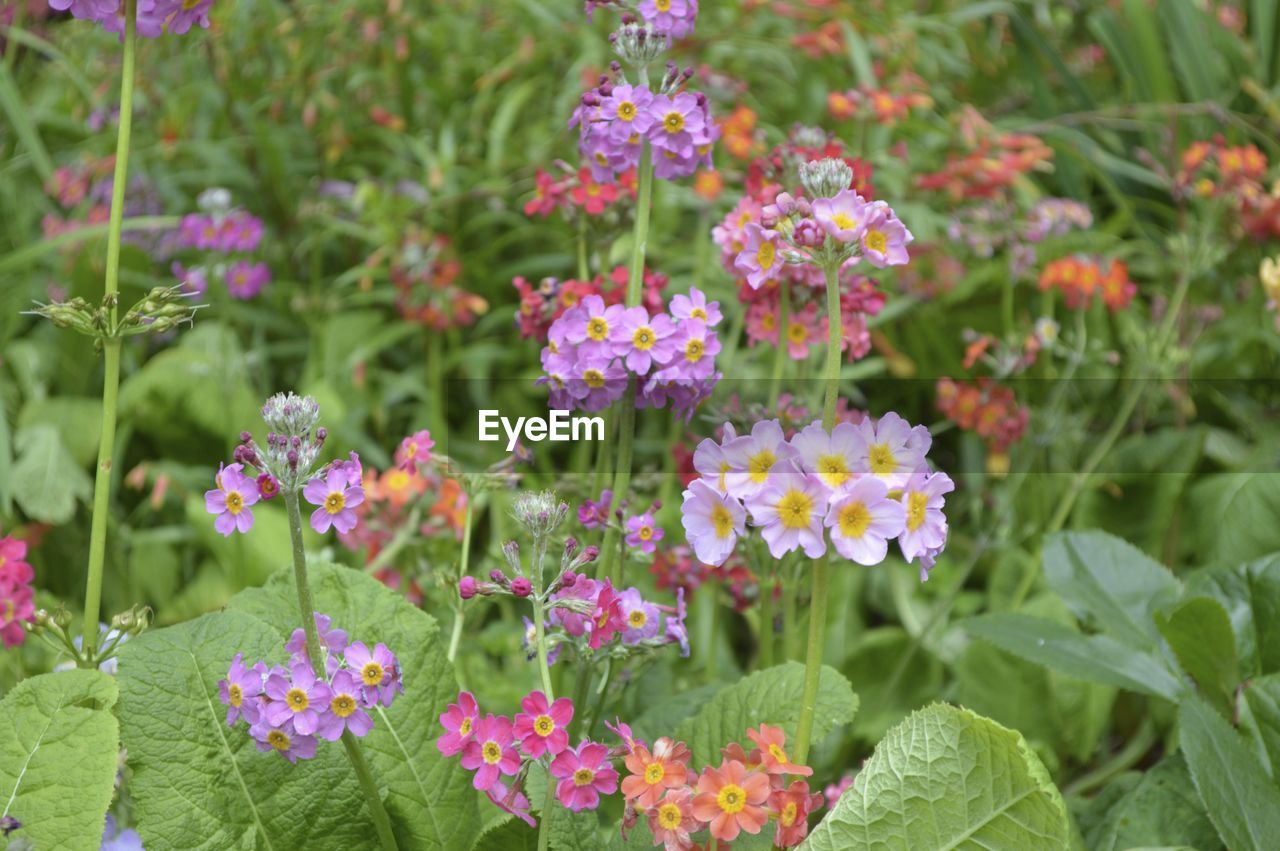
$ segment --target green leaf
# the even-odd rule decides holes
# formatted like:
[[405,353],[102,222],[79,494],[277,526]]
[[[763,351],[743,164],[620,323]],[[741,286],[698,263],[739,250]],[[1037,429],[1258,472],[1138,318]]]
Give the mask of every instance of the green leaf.
[[1273,473],[1230,473],[1204,477],[1190,492],[1190,516],[1201,518],[1196,526],[1197,551],[1203,563],[1229,566],[1261,557],[1280,550],[1280,526],[1273,521],[1280,513],[1280,476]]
[[505,819],[483,830],[471,847],[473,851],[536,851],[538,844],[538,831],[512,815]]
[[38,425],[54,426],[76,464],[82,467],[89,467],[96,461],[101,430],[102,404],[100,399],[93,397],[50,397],[28,401],[23,407],[16,423],[18,430]]
[[881,741],[852,786],[801,847],[807,851],[842,851],[853,848],[949,849],[963,847],[992,849],[1065,848],[1068,840],[1068,819],[1063,801],[1044,768],[1020,734],[967,710],[935,703],[912,714]]
[[0,817],[10,816],[23,824],[12,838],[29,840],[36,848],[98,849],[113,791],[119,752],[119,729],[111,709],[119,695],[115,679],[96,671],[78,669],[34,677],[18,683],[0,702],[0,801],[5,801]]
[[[800,713],[804,676],[804,664],[789,662],[756,672],[735,683],[722,689],[694,716],[681,723],[673,737],[685,741],[691,750],[695,767],[720,763],[720,749],[732,742],[745,742],[747,730],[763,723],[784,728],[789,741],[794,741]],[[858,700],[847,680],[834,669],[824,666],[820,673],[818,699],[814,717],[813,741],[818,742],[837,726],[848,724],[857,712]]]
[[1280,776],[1280,675],[1268,675],[1248,682],[1243,692],[1245,706],[1241,716],[1241,728],[1251,734],[1270,767],[1269,773],[1273,780]]
[[1044,549],[1044,569],[1048,582],[1082,618],[1091,618],[1097,627],[1124,643],[1139,648],[1154,648],[1158,643],[1158,633],[1153,621],[1154,612],[1177,599],[1181,591],[1181,584],[1167,569],[1127,542],[1101,532],[1092,531],[1056,534],[1049,539]]
[[1207,595],[1218,601],[1228,614],[1235,637],[1241,675],[1246,677],[1280,671],[1280,554],[1227,569],[1209,569],[1198,571],[1188,578],[1187,587],[1188,595]]
[[1219,602],[1209,597],[1194,597],[1181,603],[1167,615],[1157,614],[1156,623],[1182,667],[1209,700],[1226,716],[1230,716],[1234,705],[1234,692],[1240,678],[1235,639],[1228,614]]
[[[365,573],[325,563],[310,564],[309,574],[317,611],[327,614],[355,640],[386,643],[397,656],[404,674],[405,691],[389,709],[378,708],[373,731],[360,742],[379,784],[386,787],[386,805],[402,847],[452,849],[469,847],[480,827],[470,775],[455,760],[441,756],[434,744],[441,731],[437,718],[458,695],[454,668],[446,659],[435,620]],[[263,588],[245,590],[231,600],[227,611],[251,614],[275,627],[280,645],[298,624],[296,594],[291,570],[278,572]]]
[[1188,694],[1179,707],[1180,741],[1192,778],[1211,819],[1225,844],[1234,851],[1273,849],[1276,837],[1280,837],[1280,791],[1267,775],[1261,764],[1226,720],[1198,695]]
[[1073,677],[1175,700],[1184,687],[1158,656],[1126,646],[1106,635],[1083,635],[1066,626],[1047,619],[1012,613],[1000,613],[968,619],[963,623],[968,631],[1017,656]]
[[18,431],[16,437],[17,459],[12,468],[11,488],[13,497],[22,511],[35,520],[60,526],[70,521],[75,513],[77,499],[87,499],[92,491],[92,482],[86,473],[76,464],[63,443],[57,428],[46,424],[38,425]]
[[1086,846],[1093,851],[1120,851],[1137,847],[1158,846],[1184,846],[1203,849],[1217,848],[1219,842],[1216,831],[1196,791],[1182,755],[1174,754],[1164,758],[1155,766],[1141,775],[1132,775],[1136,781],[1131,789],[1110,804],[1099,820],[1085,835]]

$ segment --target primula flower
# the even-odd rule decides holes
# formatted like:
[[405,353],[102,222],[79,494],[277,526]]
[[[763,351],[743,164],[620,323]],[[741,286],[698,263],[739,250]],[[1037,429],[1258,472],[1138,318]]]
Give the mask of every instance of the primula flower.
[[654,120],[650,107],[654,95],[646,87],[623,84],[615,84],[609,96],[600,103],[601,119],[607,122],[609,138],[618,143],[626,143],[636,134],[643,135],[647,133]]
[[739,501],[712,488],[702,478],[691,483],[689,489],[685,491],[681,518],[688,540],[699,560],[706,564],[720,566],[734,550],[738,538],[745,533],[745,513]]
[[[564,629],[570,636],[579,637],[586,633],[590,623],[590,615],[579,611],[553,606],[550,611],[550,620]],[[552,595],[552,600],[572,600],[593,601],[597,598],[601,584],[587,577],[579,576],[573,585],[562,589]]]
[[418,464],[429,462],[431,458],[431,450],[435,444],[428,430],[420,430],[404,438],[397,450],[395,456],[396,467],[409,473],[416,472]]
[[679,157],[689,157],[704,134],[707,123],[705,111],[697,96],[684,91],[673,96],[656,95],[648,106],[653,120],[647,134],[648,139],[658,152],[670,152]]
[[343,534],[349,533],[357,524],[357,515],[353,509],[364,501],[364,490],[359,484],[352,484],[347,471],[335,465],[323,479],[318,477],[308,482],[303,491],[304,498],[311,504],[319,506],[311,515],[310,522],[315,532],[323,534],[333,527]]
[[774,844],[781,848],[788,848],[799,844],[806,837],[808,829],[808,815],[822,805],[823,797],[821,793],[810,794],[807,782],[795,779],[786,789],[776,789],[771,793],[768,803],[770,812],[776,816],[777,822]]
[[350,670],[344,669],[334,674],[330,686],[331,691],[327,713],[321,716],[316,732],[319,737],[328,741],[337,741],[345,730],[350,730],[356,737],[362,737],[368,734],[373,725],[372,719],[362,704],[362,688],[360,683]]
[[590,295],[583,299],[579,307],[565,314],[566,324],[565,338],[578,346],[578,354],[580,358],[609,358],[614,350],[611,338],[614,328],[621,324],[626,308],[620,305],[605,306],[603,299],[596,295]]
[[709,327],[713,327],[719,324],[723,318],[718,301],[708,303],[705,294],[695,287],[690,289],[689,295],[677,294],[672,297],[670,305],[671,315],[682,320],[695,319],[703,321]]
[[867,226],[872,207],[862,196],[850,189],[844,189],[832,198],[818,198],[811,203],[814,218],[826,233],[839,242],[848,243],[856,241],[862,236]]
[[731,842],[743,831],[756,835],[768,821],[768,814],[764,806],[770,796],[770,783],[767,774],[748,771],[741,761],[725,760],[718,769],[707,767],[698,779],[697,788],[698,794],[693,803],[694,817],[709,824],[711,835],[718,840]]
[[447,732],[437,740],[437,749],[445,756],[452,756],[462,751],[472,739],[475,725],[479,718],[478,706],[474,697],[470,692],[459,692],[457,703],[450,703],[445,712],[438,717]]
[[625,757],[625,766],[631,774],[622,780],[621,789],[626,799],[640,809],[648,809],[655,806],[667,790],[685,786],[690,753],[684,744],[663,736],[656,741],[652,753],[643,744],[637,744]]
[[656,604],[644,600],[636,587],[625,589],[619,596],[619,600],[622,616],[626,626],[621,637],[622,643],[630,645],[655,637],[661,628],[661,619],[659,610]]
[[519,818],[531,827],[536,827],[537,823],[530,814],[530,803],[527,797],[515,788],[509,790],[501,781],[495,781],[485,792],[491,802],[501,810]]
[[668,315],[660,314],[651,318],[644,307],[636,307],[625,310],[620,321],[610,332],[614,355],[622,357],[627,368],[638,375],[647,375],[654,363],[666,363],[675,352],[674,335],[677,329]]
[[252,527],[254,520],[250,507],[259,501],[260,495],[256,482],[242,473],[243,466],[237,462],[220,468],[215,480],[217,487],[205,493],[206,509],[208,513],[216,515],[215,530],[227,537],[234,531],[245,533]]
[[251,727],[249,731],[259,751],[266,752],[274,750],[291,763],[296,763],[298,759],[309,759],[315,756],[317,745],[315,736],[298,733],[291,719],[287,719],[282,725],[276,726],[269,723],[264,717],[259,723]]
[[607,526],[610,516],[610,510],[612,502],[612,490],[603,490],[600,499],[596,501],[587,498],[578,509],[578,517],[585,529],[592,530]]
[[612,794],[618,787],[618,774],[608,762],[608,749],[605,745],[584,740],[576,749],[566,749],[556,756],[550,764],[549,771],[552,777],[561,778],[556,788],[557,797],[564,806],[576,812],[586,809],[594,809],[598,806],[600,794]]
[[266,679],[264,693],[268,699],[262,717],[271,727],[278,728],[290,721],[298,733],[304,736],[312,736],[319,727],[322,714],[327,712],[332,693],[328,685],[318,678],[309,664],[296,662],[288,669],[288,678],[283,670],[271,673]]
[[227,268],[225,280],[228,292],[233,298],[240,300],[247,300],[259,295],[271,278],[269,267],[263,263],[251,263],[247,261],[237,261]]
[[727,489],[727,475],[733,468],[724,448],[738,436],[731,423],[726,423],[723,428],[724,433],[721,444],[709,439],[701,441],[693,454],[693,466],[708,486],[720,493],[725,493]]
[[883,479],[890,488],[900,488],[911,474],[922,467],[932,439],[927,428],[923,426],[912,427],[898,414],[890,411],[873,424],[868,418],[857,424],[862,444],[859,454],[857,472],[868,472]]
[[535,691],[521,699],[522,712],[514,717],[514,736],[520,740],[520,747],[530,756],[536,759],[546,754],[554,756],[568,748],[567,726],[573,717],[574,709],[572,701],[568,698],[559,698],[549,705],[545,694],[540,691]]
[[590,631],[589,646],[593,649],[597,649],[626,627],[621,610],[621,601],[617,596],[609,580],[605,580],[596,599],[596,604],[589,621]]
[[677,605],[677,612],[675,617],[667,617],[665,624],[665,635],[669,640],[678,644],[683,658],[688,658],[691,652],[685,620],[687,616],[687,610],[685,600],[685,590],[682,586],[676,589]]
[[783,729],[762,723],[758,729],[748,729],[746,735],[759,749],[762,769],[768,774],[809,776],[813,773],[810,767],[793,763],[790,760],[785,749],[786,739]]
[[226,718],[227,725],[232,727],[241,716],[252,726],[260,721],[260,703],[258,698],[263,692],[263,679],[266,666],[261,662],[248,669],[243,663],[243,653],[236,653],[226,677],[218,682],[220,702],[228,707]]
[[654,839],[654,845],[662,844],[665,851],[685,851],[693,847],[690,835],[703,827],[693,813],[693,791],[687,787],[672,789],[665,794],[659,802],[646,810],[649,827]]
[[775,419],[757,422],[753,427],[750,435],[735,438],[724,446],[724,453],[731,466],[725,480],[727,492],[739,498],[746,498],[757,494],[776,481],[782,471],[790,471],[791,467],[784,463],[797,457],[795,449],[787,442],[779,421]]
[[[948,527],[943,511],[945,503],[944,495],[954,490],[954,482],[944,472],[931,473],[921,472],[911,476],[903,487],[901,499],[905,517],[904,529],[897,539],[904,558],[909,563],[926,555],[934,556],[946,543]],[[927,581],[927,569],[921,568],[921,581]]]
[[636,547],[646,554],[651,554],[655,551],[657,542],[661,541],[665,534],[664,530],[656,524],[652,511],[628,518],[626,525],[627,533],[625,540],[628,546]]
[[682,39],[693,32],[698,9],[697,0],[643,0],[637,8],[644,21],[660,33],[675,39]]
[[472,785],[479,790],[489,790],[498,782],[500,774],[515,775],[522,764],[519,755],[512,745],[512,726],[509,718],[488,714],[474,726],[474,738],[465,745],[460,762],[462,767],[469,770],[477,770]]
[[715,370],[715,356],[721,351],[721,345],[716,336],[705,322],[699,319],[690,319],[681,323],[677,332],[672,339],[673,356],[666,367],[656,374],[659,379],[670,380],[706,379],[711,377]]
[[372,653],[364,643],[357,641],[345,650],[344,657],[347,666],[359,676],[365,706],[371,707],[380,703],[385,706],[390,706],[396,693],[403,693],[403,686],[400,680],[397,659],[384,644],[378,643]]
[[813,422],[791,438],[791,446],[797,451],[801,467],[805,472],[815,476],[833,493],[853,482],[859,462],[859,455],[865,444],[860,438],[857,426],[847,422],[839,422],[829,433],[820,422]]
[[909,263],[909,257],[906,246],[912,242],[913,236],[889,207],[881,202],[873,202],[860,238],[863,256],[874,266],[881,268]]
[[752,524],[762,528],[761,534],[774,558],[779,558],[786,553],[801,547],[807,556],[815,558],[827,552],[822,523],[828,497],[826,489],[816,477],[804,475],[788,463],[788,472],[774,478],[765,489],[747,499],[746,504],[752,516]]
[[780,251],[778,235],[774,232],[763,228],[755,222],[749,222],[745,228],[745,243],[735,259],[734,263],[736,270],[745,275],[748,283],[752,289],[759,290],[766,282],[777,278],[784,266]]
[[257,477],[256,482],[260,497],[265,500],[270,500],[279,494],[280,487],[279,482],[276,478],[269,473],[264,472]]
[[842,493],[832,498],[824,523],[831,531],[832,544],[840,555],[864,566],[873,566],[883,561],[887,553],[887,540],[900,534],[904,530],[905,512],[902,503],[887,498],[888,488],[882,479],[866,476],[857,480]]

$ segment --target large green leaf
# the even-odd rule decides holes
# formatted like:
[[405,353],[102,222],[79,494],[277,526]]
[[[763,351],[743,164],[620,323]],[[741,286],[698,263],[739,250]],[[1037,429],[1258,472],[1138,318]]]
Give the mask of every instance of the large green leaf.
[[[377,710],[374,729],[361,743],[380,786],[386,786],[386,805],[403,847],[452,849],[469,847],[480,827],[469,773],[460,768],[456,759],[442,758],[434,744],[441,731],[437,718],[458,695],[454,668],[446,659],[435,620],[363,572],[320,562],[309,567],[316,610],[329,615],[356,640],[385,643],[396,653],[404,674],[405,691],[390,708]],[[296,594],[291,571],[281,571],[261,589],[248,589],[231,600],[228,611],[251,614],[273,625],[281,642],[298,624]]]
[[[755,672],[736,683],[720,690],[697,714],[681,723],[673,737],[685,741],[691,750],[695,767],[720,763],[720,749],[732,742],[746,742],[746,731],[763,723],[783,728],[790,742],[794,740],[799,719],[803,688],[804,666],[796,661]],[[832,668],[824,666],[820,674],[818,699],[814,716],[813,741],[818,742],[836,726],[850,723],[857,711],[858,701],[847,680]]]
[[1280,477],[1271,472],[1221,474],[1205,477],[1190,492],[1191,516],[1199,518],[1196,531],[1202,563],[1218,565],[1236,565],[1280,550],[1280,527],[1273,521],[1280,512]]
[[972,712],[944,704],[934,704],[916,712],[887,734],[854,782],[801,847],[807,851],[844,851],[867,848],[901,848],[916,851],[961,848],[1010,849],[1064,849],[1068,842],[1068,821],[1063,801],[1045,769],[1020,735]]
[[1085,833],[1086,846],[1094,851],[1120,851],[1137,847],[1160,846],[1184,846],[1201,849],[1213,849],[1219,846],[1217,834],[1193,785],[1184,760],[1179,753],[1166,757],[1145,773],[1131,775],[1135,781],[1130,789],[1109,804],[1093,826]]
[[1280,554],[1227,569],[1209,569],[1197,571],[1187,581],[1188,595],[1207,595],[1218,601],[1227,612],[1235,638],[1241,676],[1247,678],[1253,675],[1280,672]]
[[34,520],[57,525],[65,524],[74,517],[77,499],[87,499],[92,492],[92,483],[87,474],[75,463],[54,426],[46,424],[38,424],[18,431],[15,438],[17,460],[13,465],[9,484],[13,498],[25,513]]
[[1243,693],[1245,705],[1241,714],[1241,727],[1251,735],[1260,753],[1264,756],[1273,780],[1280,777],[1280,675],[1273,674],[1257,678],[1247,683]]
[[1192,778],[1209,815],[1225,844],[1234,851],[1271,849],[1280,835],[1280,790],[1267,775],[1258,759],[1228,722],[1197,694],[1188,694],[1179,707],[1181,743]]
[[29,840],[35,848],[98,849],[106,814],[113,792],[119,749],[119,731],[112,709],[119,694],[115,680],[101,672],[78,669],[34,677],[18,683],[0,703],[0,801],[4,802],[0,817],[13,817],[23,825],[12,838]]
[[1240,679],[1235,640],[1228,614],[1219,602],[1209,597],[1193,597],[1181,603],[1167,615],[1158,614],[1156,620],[1161,633],[1165,638],[1182,668],[1196,683],[1203,694],[1225,715],[1229,716],[1234,705],[1235,689]]

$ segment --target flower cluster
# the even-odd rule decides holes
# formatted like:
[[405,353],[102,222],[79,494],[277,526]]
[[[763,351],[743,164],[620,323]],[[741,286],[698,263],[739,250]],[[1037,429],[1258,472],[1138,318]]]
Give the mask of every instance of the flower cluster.
[[1229,146],[1221,136],[1215,136],[1210,142],[1200,141],[1193,144],[1182,153],[1180,168],[1173,177],[1174,192],[1182,197],[1225,198],[1235,207],[1241,229],[1252,239],[1258,242],[1280,239],[1280,180],[1275,180],[1267,189],[1268,158],[1255,145]]
[[437,331],[470,326],[489,309],[488,300],[458,284],[462,266],[447,237],[430,233],[412,225],[407,225],[395,251],[389,253],[387,273],[396,289],[396,308],[403,319]]
[[1091,226],[1093,219],[1088,207],[1074,200],[1062,198],[1043,198],[1025,212],[1012,200],[1000,196],[963,208],[956,213],[946,232],[951,242],[964,243],[977,257],[990,258],[999,250],[1009,251],[1010,274],[1019,278],[1032,269],[1037,261],[1036,245],[1049,237],[1063,235],[1075,229],[1085,229]]
[[694,456],[700,476],[683,493],[682,522],[697,557],[711,565],[723,564],[745,532],[748,515],[775,558],[800,548],[812,559],[827,553],[828,540],[840,556],[869,567],[886,559],[888,542],[896,538],[906,561],[920,561],[922,582],[946,543],[947,531],[943,497],[955,487],[946,473],[931,472],[925,459],[932,439],[924,426],[913,427],[893,412],[874,422],[839,423],[829,432],[815,421],[788,439],[777,419],[757,422],[749,435],[738,436],[733,428],[726,428],[721,441],[703,440]]
[[183,216],[178,229],[178,244],[180,248],[208,252],[199,265],[188,267],[176,261],[172,265],[172,272],[186,291],[199,295],[207,292],[210,278],[221,278],[232,298],[246,300],[257,297],[272,278],[267,264],[241,256],[257,249],[263,237],[262,221],[242,209],[233,207],[230,193],[226,189],[214,188],[202,192],[196,202],[201,211]]
[[34,605],[34,594],[31,584],[35,575],[31,566],[26,560],[27,542],[7,536],[0,539],[0,639],[6,648],[23,644],[26,635],[23,624],[33,620],[35,612]]
[[927,83],[915,74],[907,72],[894,81],[892,88],[865,86],[844,91],[832,91],[828,93],[827,102],[828,112],[837,120],[846,120],[856,118],[868,118],[881,125],[892,126],[908,118],[912,110],[932,108],[934,100],[927,94]]
[[993,454],[1004,456],[1011,445],[1019,441],[1026,431],[1030,415],[1028,408],[1018,404],[1012,389],[998,383],[991,378],[983,377],[972,383],[945,378],[938,379],[936,390],[937,408],[962,430],[971,431],[982,437]]
[[636,376],[633,403],[638,407],[664,408],[669,400],[675,413],[688,419],[699,404],[708,397],[719,377],[714,364],[721,345],[714,330],[722,318],[718,302],[708,302],[704,294],[695,288],[687,295],[673,296],[667,313],[642,306],[627,308],[619,304],[609,305],[598,295],[587,296],[552,322],[540,360],[546,375],[538,380],[550,388],[550,405],[553,409],[601,411],[628,394],[631,376]]
[[579,210],[589,216],[601,216],[623,199],[634,200],[636,196],[636,171],[630,168],[613,178],[598,178],[592,168],[585,166],[575,171],[566,166],[559,178],[540,168],[536,171],[534,196],[525,204],[523,211],[526,216],[547,217],[558,210],[567,215]]
[[284,648],[291,654],[288,664],[268,667],[262,660],[246,667],[242,654],[236,654],[225,678],[218,682],[220,702],[227,707],[226,721],[229,727],[244,719],[259,751],[276,751],[290,762],[315,757],[318,739],[334,742],[348,732],[360,738],[368,734],[374,725],[370,711],[378,707],[390,707],[397,694],[403,694],[401,670],[394,654],[381,642],[372,649],[360,641],[349,643],[346,631],[332,626],[329,616],[317,613],[314,618],[323,660],[318,667],[309,656],[305,631],[297,628]]
[[1041,291],[1055,289],[1062,293],[1066,305],[1069,309],[1080,310],[1087,309],[1096,293],[1110,311],[1116,312],[1125,308],[1131,303],[1137,292],[1137,286],[1129,279],[1127,266],[1123,261],[1112,259],[1104,267],[1102,261],[1086,257],[1068,257],[1049,262],[1039,276],[1038,286]]
[[[156,38],[166,33],[181,35],[187,33],[193,25],[208,29],[209,23],[209,13],[214,0],[137,0],[137,32],[140,37]],[[124,4],[116,0],[49,0],[49,5],[54,11],[68,12],[77,19],[88,20],[100,23],[107,31],[124,34],[125,29]]]
[[991,198],[1007,190],[1021,176],[1047,167],[1054,153],[1039,137],[1027,134],[1008,134],[996,133],[974,116],[968,121],[982,125],[977,129],[981,136],[966,154],[950,156],[944,168],[934,172],[920,175],[915,182],[919,188],[946,192],[953,199]]
[[698,8],[698,0],[641,0],[637,3],[629,2],[625,0],[585,0],[585,11],[588,21],[592,19],[596,8],[603,7],[613,8],[639,17],[644,23],[650,33],[660,39],[682,39],[692,34],[695,25]]
[[[600,296],[607,306],[624,304],[629,273],[626,266],[617,266],[607,275],[599,275],[590,280],[582,281],[572,279],[561,281],[555,278],[545,278],[535,284],[522,277],[516,277],[512,282],[520,297],[520,305],[515,321],[522,336],[545,342],[552,323],[591,295]],[[643,273],[641,304],[654,314],[666,310],[662,293],[670,281],[666,275],[646,268]]]

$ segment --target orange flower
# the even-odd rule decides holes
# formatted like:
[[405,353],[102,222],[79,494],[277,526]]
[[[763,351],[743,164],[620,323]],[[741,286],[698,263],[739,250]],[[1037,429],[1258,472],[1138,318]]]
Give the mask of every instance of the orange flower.
[[700,829],[700,824],[692,812],[692,791],[686,787],[669,791],[658,803],[647,811],[648,823],[656,844],[663,843],[667,849],[683,849],[691,846],[690,834]]
[[622,780],[621,789],[626,799],[642,809],[648,809],[654,807],[667,789],[685,785],[690,752],[683,743],[664,737],[656,740],[652,753],[642,744],[637,743],[624,760],[626,767],[631,774]]
[[807,783],[801,780],[795,780],[788,788],[775,790],[769,798],[769,810],[778,818],[774,844],[782,849],[800,844],[807,834],[808,826],[807,815],[822,804],[822,794],[810,794]]
[[722,763],[719,769],[707,767],[698,779],[697,788],[699,793],[693,803],[694,816],[701,821],[708,822],[711,835],[718,840],[732,841],[743,831],[752,834],[758,834],[768,820],[768,813],[764,806],[771,791],[768,776],[762,773],[750,773],[741,762],[730,760]]
[[748,729],[747,736],[759,747],[761,763],[764,771],[769,774],[791,774],[809,777],[812,773],[811,767],[791,763],[785,749],[786,738],[783,729],[762,724],[758,730]]

